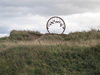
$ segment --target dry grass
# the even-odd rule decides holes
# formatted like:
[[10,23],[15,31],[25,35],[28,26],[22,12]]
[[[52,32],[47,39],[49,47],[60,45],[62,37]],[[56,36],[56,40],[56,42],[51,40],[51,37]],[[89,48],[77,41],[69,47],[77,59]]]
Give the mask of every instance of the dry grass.
[[49,40],[39,40],[27,41],[23,41],[13,42],[7,41],[9,42],[4,42],[0,43],[0,47],[1,45],[2,47],[1,51],[3,48],[3,51],[6,47],[7,48],[19,45],[33,46],[36,45],[60,45],[60,44],[68,46],[81,46],[88,47],[95,46],[100,44],[100,39],[95,40],[97,39],[93,40],[91,40],[76,42],[78,41],[74,42],[76,41],[62,41],[58,40],[60,41],[56,40],[51,40],[53,41]]
[[[100,75],[100,66],[99,68],[100,62],[100,40],[100,31],[85,32],[69,34],[70,35],[44,35],[39,33],[33,32],[26,32],[26,31],[19,34],[19,32],[13,31],[10,37],[7,37],[0,39],[0,75]],[[36,39],[33,38],[37,37],[36,38]],[[31,37],[32,39],[29,38]],[[32,33],[32,37],[31,35]]]

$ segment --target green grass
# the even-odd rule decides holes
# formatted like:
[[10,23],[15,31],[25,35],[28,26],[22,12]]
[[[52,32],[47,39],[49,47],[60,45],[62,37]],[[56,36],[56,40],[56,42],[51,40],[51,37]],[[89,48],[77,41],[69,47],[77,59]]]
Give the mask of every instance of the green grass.
[[[37,33],[24,31],[12,31],[10,37],[1,38],[0,47],[0,75],[100,75],[100,36],[100,31],[79,32],[78,32],[65,35],[53,34],[53,35]],[[39,39],[31,39],[31,42],[28,38],[30,37],[27,37],[27,39],[25,39],[26,35],[32,36],[33,38],[36,37]],[[37,44],[33,44],[36,40],[40,40],[41,44]],[[57,43],[54,41],[59,41],[57,40],[61,40],[61,43]],[[45,40],[47,42],[44,44],[42,44]],[[23,39],[18,39],[18,37],[20,37]],[[12,42],[15,40],[16,40],[16,42]],[[52,42],[49,44],[47,43]],[[21,32],[20,33],[20,34],[17,33]],[[52,43],[54,42],[55,44]]]
[[100,30],[92,30],[87,32],[85,31],[81,32],[77,32],[71,33],[67,35],[64,35],[64,39],[68,41],[68,40],[73,41],[84,41],[92,39],[100,39]]
[[65,75],[63,74],[68,75],[99,75],[100,73],[100,45],[99,45],[92,47],[77,47],[79,46],[68,47],[65,45],[60,45],[52,46],[54,45],[44,46],[38,46],[40,45],[34,46],[28,46],[20,45],[22,46],[18,46],[12,47],[0,53],[0,75]]
[[7,40],[12,41],[30,41],[35,40],[41,38],[41,40],[54,40],[69,41],[83,41],[92,40],[97,39],[95,40],[100,39],[100,30],[93,30],[86,32],[87,31],[80,32],[76,32],[68,34],[43,34],[37,31],[18,31],[15,30],[11,31],[11,32],[9,37],[0,38],[0,42],[3,41],[7,41],[5,40],[9,41]]
[[[15,30],[11,31],[9,39],[12,40],[18,40],[16,41],[20,40],[18,41],[25,40],[32,40],[36,38],[37,38],[42,35],[40,32],[36,31],[18,31]],[[34,38],[33,39],[33,37],[34,37]]]

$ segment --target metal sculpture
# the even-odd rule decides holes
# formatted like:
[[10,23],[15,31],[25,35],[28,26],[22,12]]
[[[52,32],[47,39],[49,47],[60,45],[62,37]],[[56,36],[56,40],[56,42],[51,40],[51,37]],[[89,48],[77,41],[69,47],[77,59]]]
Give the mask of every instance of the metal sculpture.
[[62,18],[55,16],[53,17],[51,17],[47,22],[46,27],[48,32],[50,33],[49,27],[56,23],[60,25],[59,27],[62,27],[63,30],[62,30],[61,34],[63,34],[66,28],[66,26],[64,20]]

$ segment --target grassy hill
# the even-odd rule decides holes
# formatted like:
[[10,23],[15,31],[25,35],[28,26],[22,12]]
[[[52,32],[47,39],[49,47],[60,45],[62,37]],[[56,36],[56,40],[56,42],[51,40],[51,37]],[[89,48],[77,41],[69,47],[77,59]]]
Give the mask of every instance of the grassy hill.
[[100,30],[92,30],[88,32],[78,32],[67,34],[41,34],[40,32],[36,31],[14,31],[16,30],[12,31],[11,32],[9,37],[0,38],[0,75],[100,75]]

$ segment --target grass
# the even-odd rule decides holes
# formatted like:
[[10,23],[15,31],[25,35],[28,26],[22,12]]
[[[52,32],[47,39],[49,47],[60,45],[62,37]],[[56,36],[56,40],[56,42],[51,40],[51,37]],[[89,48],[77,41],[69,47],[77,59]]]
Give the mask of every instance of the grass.
[[68,41],[68,40],[73,41],[84,41],[92,39],[92,40],[95,39],[100,39],[100,30],[95,30],[91,29],[93,30],[86,32],[87,31],[80,32],[76,32],[68,34],[70,35],[66,35],[65,34],[64,39]]
[[[25,40],[32,40],[37,38],[42,35],[40,32],[36,31],[18,31],[14,30],[12,31],[11,31],[9,39],[12,40],[20,40],[18,41]],[[33,37],[34,35],[34,39]]]
[[[32,33],[32,36],[34,38],[34,37],[38,37],[37,39],[33,39],[30,40],[24,39],[25,38],[26,34],[30,36],[31,36],[31,34],[28,34],[30,32],[24,31],[19,33],[21,34],[18,34],[18,30],[17,33],[15,33],[16,31],[9,36],[11,37],[1,38],[0,41],[1,39],[0,46],[0,75],[100,75],[100,40],[99,35],[100,37],[100,31],[92,31],[94,30],[87,32],[77,32],[66,35],[52,34],[54,35],[43,34],[39,33],[39,35],[35,34]],[[17,36],[18,38],[17,34],[24,38],[22,39],[18,39]],[[24,36],[21,36],[22,34],[25,34]],[[27,38],[29,38],[28,36]],[[81,36],[83,37],[80,37]]]

